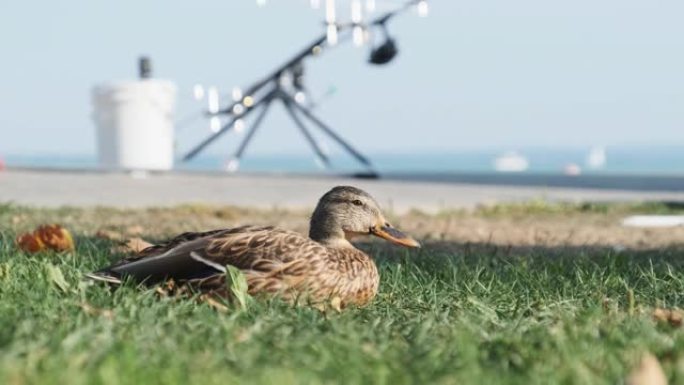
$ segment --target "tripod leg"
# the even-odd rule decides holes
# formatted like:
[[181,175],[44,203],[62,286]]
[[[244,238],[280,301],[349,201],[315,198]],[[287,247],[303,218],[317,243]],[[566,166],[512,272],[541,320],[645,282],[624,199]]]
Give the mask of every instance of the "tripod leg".
[[329,160],[327,156],[320,147],[307,128],[304,124],[291,106],[292,102],[288,99],[282,99],[285,108],[289,114],[292,119],[298,127],[314,150],[317,155],[324,163],[325,167],[329,167]]
[[324,123],[314,115],[307,109],[299,105],[295,102],[288,96],[289,100],[291,105],[292,105],[302,113],[306,117],[319,127],[322,130],[333,139],[336,141],[360,162],[372,170],[372,165],[369,160],[343,139]]
[[207,146],[215,140],[220,136],[230,130],[237,119],[243,118],[249,115],[253,111],[261,104],[266,102],[270,102],[273,96],[274,92],[272,92],[259,101],[250,108],[246,109],[246,110],[242,115],[238,117],[234,117],[229,121],[218,131],[214,133],[208,137],[203,141],[196,146],[191,150],[183,157],[183,161],[187,161],[193,158]]
[[241,158],[247,146],[253,137],[255,133],[259,127],[268,110],[270,106],[271,100],[267,100],[260,113],[257,117],[252,126],[249,132],[244,139],[237,150],[234,156],[237,159]]
[[233,157],[228,163],[227,169],[232,172],[237,171],[239,166],[239,162],[247,146],[250,142],[260,125],[268,110],[270,106],[272,99],[269,98],[265,103],[261,111],[252,125],[250,130],[240,144]]

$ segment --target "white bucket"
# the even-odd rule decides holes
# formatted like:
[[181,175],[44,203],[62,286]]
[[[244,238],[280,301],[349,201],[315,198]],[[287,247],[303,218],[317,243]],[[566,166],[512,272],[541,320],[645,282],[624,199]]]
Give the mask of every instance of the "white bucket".
[[173,168],[174,154],[174,139],[173,116],[177,88],[172,81],[153,79],[146,79],[138,81],[124,81],[97,86],[92,89],[93,117],[97,127],[97,147],[100,167],[110,170],[169,170]]

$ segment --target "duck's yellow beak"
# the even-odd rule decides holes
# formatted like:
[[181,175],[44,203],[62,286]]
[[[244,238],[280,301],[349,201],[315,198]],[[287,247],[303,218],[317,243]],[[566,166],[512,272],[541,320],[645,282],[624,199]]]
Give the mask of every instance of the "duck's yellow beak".
[[373,226],[370,230],[371,234],[379,237],[389,241],[396,244],[408,247],[420,248],[420,243],[404,233],[392,227],[387,223],[383,223],[385,224]]

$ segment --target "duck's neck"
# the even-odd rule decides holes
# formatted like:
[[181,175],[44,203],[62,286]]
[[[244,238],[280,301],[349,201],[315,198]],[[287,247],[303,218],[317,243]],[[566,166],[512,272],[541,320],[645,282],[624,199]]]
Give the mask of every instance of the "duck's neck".
[[352,248],[354,247],[348,240],[345,233],[342,228],[332,216],[321,216],[313,215],[310,224],[309,237],[313,240],[328,247],[335,248]]
[[354,245],[344,238],[329,238],[325,239],[316,241],[328,248],[333,249],[356,249]]

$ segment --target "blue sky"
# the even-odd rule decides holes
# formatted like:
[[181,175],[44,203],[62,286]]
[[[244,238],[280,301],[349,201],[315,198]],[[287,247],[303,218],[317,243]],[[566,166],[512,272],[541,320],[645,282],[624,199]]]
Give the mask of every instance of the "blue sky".
[[[410,12],[392,21],[391,28],[401,48],[397,60],[384,68],[367,65],[367,49],[344,44],[307,63],[307,83],[317,96],[334,86],[337,90],[316,112],[365,152],[453,151],[466,148],[538,146],[586,146],[598,144],[684,144],[684,2],[673,0],[610,0],[596,1],[492,0],[462,1],[432,0],[430,17],[423,19]],[[136,58],[141,54],[152,56],[155,76],[175,80],[179,87],[178,118],[204,107],[190,98],[193,83],[213,84],[228,92],[234,85],[246,86],[266,73],[322,31],[322,13],[309,10],[306,0],[271,0],[261,9],[252,1],[204,0],[42,1],[0,1],[0,46],[3,62],[0,68],[0,154],[90,154],[95,150],[94,126],[91,119],[90,88],[100,82],[136,77]],[[307,152],[306,144],[280,108],[275,108],[256,137],[251,152]],[[187,149],[209,132],[207,124],[201,123],[178,130],[178,148]],[[240,138],[231,134],[209,149],[214,153],[229,152]]]

